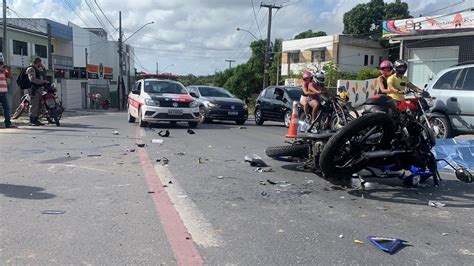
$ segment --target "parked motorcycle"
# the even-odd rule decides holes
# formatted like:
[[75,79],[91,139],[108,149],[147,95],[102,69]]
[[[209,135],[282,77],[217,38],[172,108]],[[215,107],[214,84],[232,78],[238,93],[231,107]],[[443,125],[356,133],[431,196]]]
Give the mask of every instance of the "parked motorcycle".
[[[42,102],[41,102],[39,118],[46,118],[50,124],[56,124],[56,126],[60,126],[60,121],[64,108],[61,101],[57,98],[56,93],[56,89],[54,84],[46,84],[42,93]],[[30,104],[31,99],[29,93],[22,96],[19,105],[12,116],[13,119],[17,119],[25,112],[29,112]]]

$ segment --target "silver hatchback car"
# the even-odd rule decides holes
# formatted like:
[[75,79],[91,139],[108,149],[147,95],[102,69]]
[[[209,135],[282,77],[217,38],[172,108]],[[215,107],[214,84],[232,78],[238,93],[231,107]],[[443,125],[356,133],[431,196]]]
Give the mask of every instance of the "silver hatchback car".
[[434,115],[431,120],[432,124],[439,129],[438,137],[445,138],[449,138],[459,134],[470,134],[474,133],[474,62],[462,63],[452,67],[443,70],[428,84],[426,89],[432,97],[437,97],[434,101],[434,105],[431,110]]

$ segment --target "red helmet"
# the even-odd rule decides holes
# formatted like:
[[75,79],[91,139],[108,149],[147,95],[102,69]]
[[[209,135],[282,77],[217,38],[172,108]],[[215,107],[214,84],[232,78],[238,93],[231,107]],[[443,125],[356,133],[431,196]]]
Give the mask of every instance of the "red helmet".
[[384,68],[389,68],[393,69],[393,64],[388,60],[383,60],[380,64],[379,68],[381,69]]
[[393,70],[393,64],[388,60],[383,60],[380,64],[379,68],[381,73],[384,77],[387,77],[391,75]]
[[303,74],[303,80],[306,80],[313,77],[313,74],[309,71],[304,71]]

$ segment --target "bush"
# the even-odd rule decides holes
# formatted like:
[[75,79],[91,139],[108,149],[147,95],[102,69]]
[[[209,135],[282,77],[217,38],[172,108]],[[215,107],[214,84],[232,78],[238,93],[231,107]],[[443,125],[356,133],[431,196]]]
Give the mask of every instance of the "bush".
[[375,68],[364,67],[358,71],[356,78],[358,80],[365,80],[370,79],[377,78],[380,74],[379,70]]

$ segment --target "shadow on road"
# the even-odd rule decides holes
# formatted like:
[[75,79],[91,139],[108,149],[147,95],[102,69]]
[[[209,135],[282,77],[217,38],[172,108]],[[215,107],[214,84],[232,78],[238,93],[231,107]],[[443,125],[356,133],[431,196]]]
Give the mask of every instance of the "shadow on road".
[[4,194],[4,196],[8,197],[24,199],[39,200],[50,199],[56,197],[56,195],[44,192],[41,192],[45,190],[44,189],[40,187],[25,186],[21,185],[4,184],[0,184],[0,194]]

